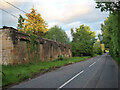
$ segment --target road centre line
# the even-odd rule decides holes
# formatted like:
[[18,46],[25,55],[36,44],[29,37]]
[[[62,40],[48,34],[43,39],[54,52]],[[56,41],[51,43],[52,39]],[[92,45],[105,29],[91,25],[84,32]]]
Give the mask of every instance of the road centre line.
[[84,72],[84,70],[81,71],[70,79],[62,85],[56,90],[58,90],[62,88],[74,79],[78,76]]
[[100,61],[98,60],[102,59],[102,55],[101,58],[100,58],[96,61]]
[[[69,83],[78,76],[84,72],[84,70],[81,71],[70,79],[66,82],[63,84],[57,89],[55,90],[58,90],[62,88]],[[94,66],[93,65],[97,62],[95,62],[93,63],[88,67]],[[97,60],[99,61],[102,57]]]
[[89,67],[93,66],[96,62],[95,62],[90,65],[89,66]]

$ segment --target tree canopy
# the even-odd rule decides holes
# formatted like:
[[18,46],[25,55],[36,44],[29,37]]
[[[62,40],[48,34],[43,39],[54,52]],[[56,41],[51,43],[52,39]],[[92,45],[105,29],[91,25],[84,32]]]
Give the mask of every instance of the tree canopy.
[[21,31],[25,32],[26,33],[31,33],[35,35],[42,36],[43,35],[48,31],[47,26],[47,25],[44,20],[39,13],[38,14],[34,8],[32,8],[30,13],[25,14],[27,18],[27,19],[22,17],[21,14],[18,20],[18,30]]
[[96,8],[100,8],[102,12],[103,11],[109,11],[110,13],[108,18],[106,18],[106,21],[105,19],[104,24],[101,24],[101,29],[103,33],[102,32],[103,39],[104,40],[102,40],[105,45],[106,48],[109,48],[110,52],[110,55],[114,57],[115,55],[115,57],[119,57],[120,59],[120,35],[119,37],[120,33],[120,22],[119,24],[120,20],[120,2],[119,0],[115,2],[97,2],[97,4]]
[[71,31],[71,32],[73,39],[71,43],[72,47],[72,50],[73,56],[90,55],[94,54],[93,53],[93,44],[95,41],[95,32],[93,32],[91,31],[89,26],[87,26],[81,25],[78,29],[77,27],[75,33],[72,28]]
[[120,11],[120,1],[118,0],[119,1],[116,0],[116,3],[115,1],[111,2],[106,2],[108,1],[104,2],[98,2],[99,0],[98,1],[96,0],[97,5],[96,8],[100,8],[102,12],[105,11],[110,11],[111,13],[115,13],[119,11]]
[[98,54],[102,54],[102,50],[100,40],[98,39],[94,44],[94,53]]
[[51,27],[44,37],[45,38],[53,40],[59,42],[64,43],[66,43],[64,44],[69,43],[69,39],[65,31],[61,28],[55,25],[54,27]]
[[101,25],[101,27],[103,34],[102,33],[103,37],[103,43],[104,43],[106,47],[110,49],[110,54],[114,56],[120,56],[120,35],[119,37],[120,33],[120,28],[118,28],[120,25],[119,21],[118,23],[119,16],[117,14],[113,15],[115,14],[110,14],[110,16],[103,22],[105,23]]

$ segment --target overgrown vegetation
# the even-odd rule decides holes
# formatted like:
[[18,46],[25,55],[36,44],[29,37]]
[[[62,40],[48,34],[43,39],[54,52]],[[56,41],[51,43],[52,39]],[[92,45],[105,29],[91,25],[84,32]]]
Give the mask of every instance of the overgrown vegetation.
[[99,40],[98,39],[96,43],[95,41],[93,48],[93,52],[96,54],[100,54],[101,55],[102,54],[102,50],[101,45]]
[[103,33],[102,34],[103,38],[102,41],[105,45],[106,48],[109,48],[109,54],[116,60],[120,63],[120,35],[119,37],[120,33],[120,1],[115,1],[117,2],[97,2],[97,7],[95,8],[100,8],[102,12],[103,11],[109,11],[110,13],[109,17],[105,19],[107,20],[104,21],[104,24],[101,24],[101,29]]
[[58,60],[64,60],[64,56],[63,55],[59,55],[57,59]]
[[17,27],[19,31],[21,31],[25,33],[31,32],[33,34],[38,36],[42,36],[48,31],[47,26],[47,25],[44,20],[39,13],[38,14],[34,8],[32,8],[30,13],[25,14],[27,18],[27,19],[22,17],[21,14],[19,17],[17,26],[18,24],[18,27]]
[[75,56],[93,56],[93,45],[95,41],[95,32],[93,32],[91,31],[89,26],[87,26],[81,25],[78,29],[77,27],[75,33],[72,28],[71,31],[71,32],[73,39],[70,45],[72,46],[72,55]]
[[41,73],[46,72],[49,70],[54,69],[52,68],[59,67],[64,66],[64,65],[78,62],[84,60],[88,58],[90,58],[90,56],[87,56],[83,57],[74,57],[67,59],[62,60],[50,61],[39,62],[35,63],[36,62],[32,63],[34,62],[27,64],[18,65],[14,66],[10,65],[4,66],[3,64],[2,68],[3,72],[4,72],[5,76],[3,74],[2,79],[2,84],[3,86],[8,85],[15,83],[20,82],[26,79],[31,78],[35,75],[41,72]]
[[24,18],[20,15],[18,21],[17,28],[18,30],[28,34],[30,35],[30,41],[27,42],[27,51],[29,56],[29,60],[32,62],[33,61],[37,61],[39,60],[38,47],[38,42],[36,41],[37,37],[40,37],[38,36],[43,37],[41,36],[45,35],[45,33],[49,30],[45,27],[47,27],[47,25],[44,20],[39,13],[38,14],[34,8],[32,8],[30,13],[25,14],[28,19]]
[[105,21],[103,25],[101,25],[103,33],[102,36],[103,34],[103,41],[106,45],[106,48],[109,48],[110,54],[111,56],[120,57],[120,36],[119,38],[120,32],[120,28],[118,28],[120,25],[118,22],[118,15],[114,14],[116,15],[112,14],[110,14],[110,15]]
[[39,54],[39,50],[38,52],[39,49],[38,48],[39,42],[36,41],[37,37],[36,35],[32,34],[30,34],[30,41],[27,41],[27,54],[28,52],[30,62],[33,62],[41,60],[40,59]]
[[59,42],[66,44],[70,42],[68,37],[65,31],[61,28],[55,25],[56,26],[51,27],[48,31],[44,37],[45,38],[53,40]]

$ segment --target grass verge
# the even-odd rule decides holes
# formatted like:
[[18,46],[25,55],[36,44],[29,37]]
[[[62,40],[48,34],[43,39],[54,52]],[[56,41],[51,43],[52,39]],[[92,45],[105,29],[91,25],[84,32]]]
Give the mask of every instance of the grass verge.
[[120,57],[112,57],[118,64],[120,68]]
[[14,66],[10,65],[4,66],[3,64],[2,69],[2,70],[4,73],[2,76],[2,86],[7,86],[12,84],[17,83],[22,81],[33,77],[37,74],[41,72],[47,72],[52,69],[55,68],[63,66],[69,64],[79,62],[84,60],[88,58],[90,58],[90,56],[85,56],[83,57],[77,57],[67,58],[61,61],[59,60],[52,61],[48,61],[33,63],[18,65]]

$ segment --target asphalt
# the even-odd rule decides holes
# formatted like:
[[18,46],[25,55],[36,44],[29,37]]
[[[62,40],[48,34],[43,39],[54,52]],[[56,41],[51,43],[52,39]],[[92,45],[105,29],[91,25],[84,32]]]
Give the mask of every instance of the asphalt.
[[38,77],[34,79],[32,79],[26,82],[21,83],[10,88],[54,88],[58,89],[67,88],[117,88],[119,87],[118,78],[118,67],[116,63],[111,57],[111,56],[106,53],[106,54],[92,58],[89,59],[84,61],[69,65],[62,67],[54,71],[50,72],[49,72]]

